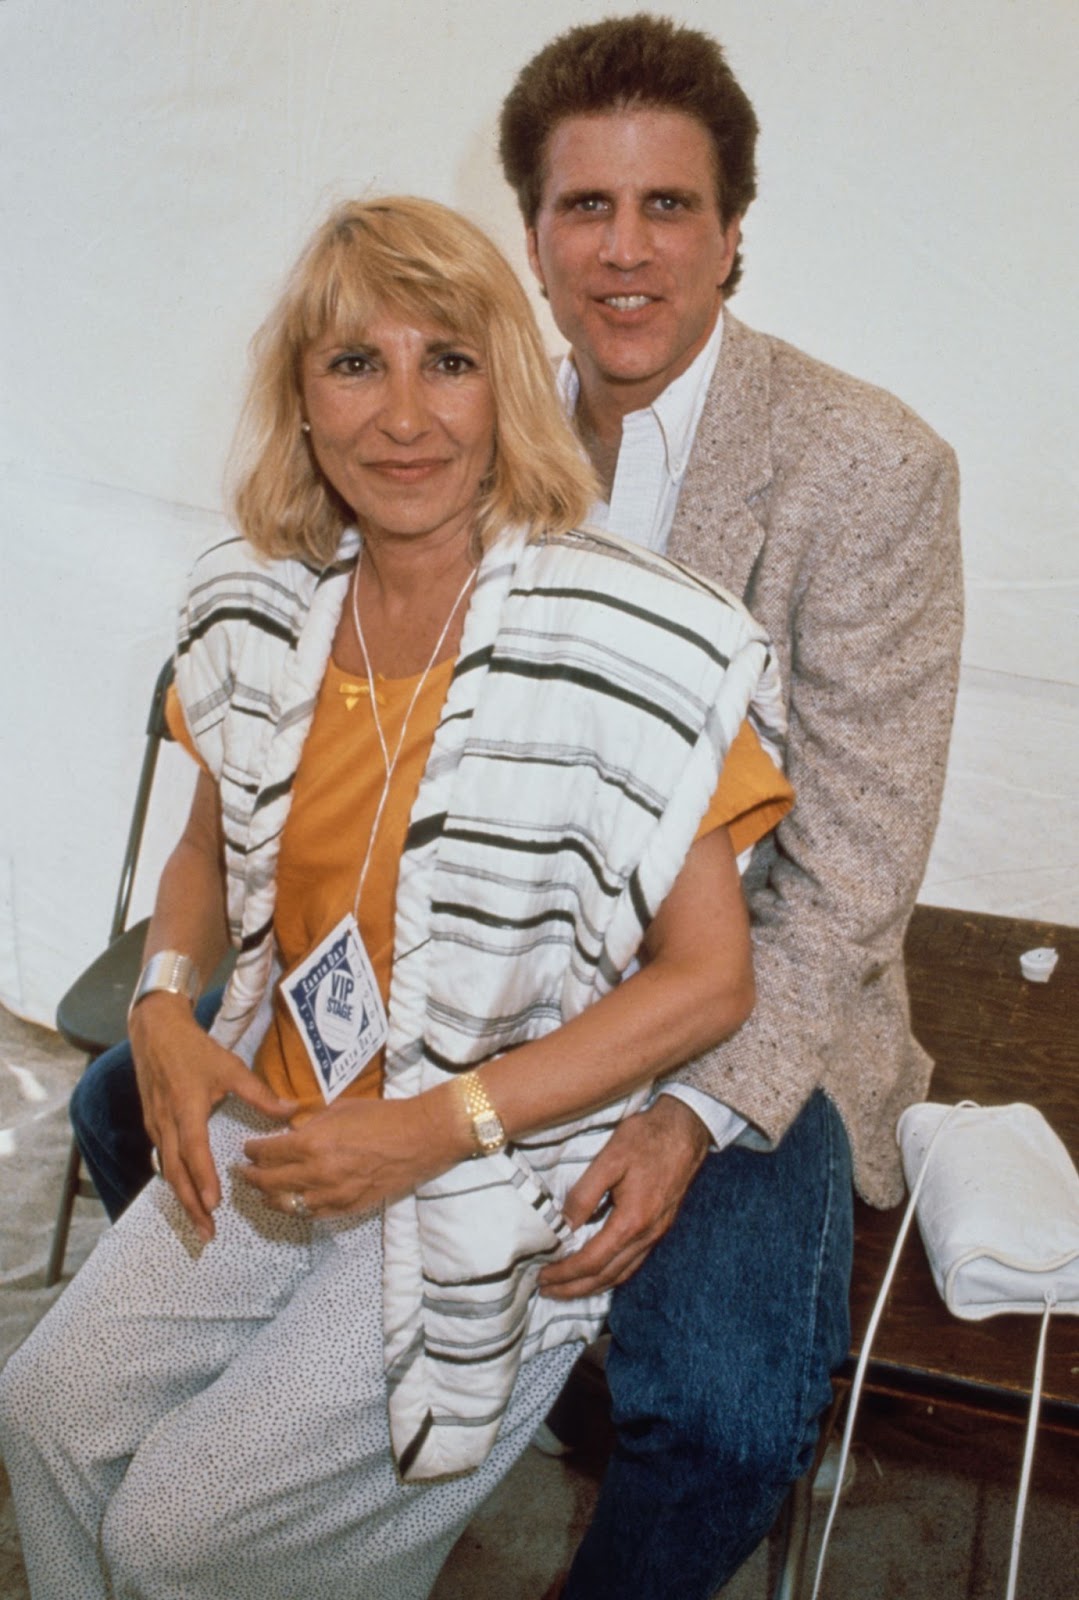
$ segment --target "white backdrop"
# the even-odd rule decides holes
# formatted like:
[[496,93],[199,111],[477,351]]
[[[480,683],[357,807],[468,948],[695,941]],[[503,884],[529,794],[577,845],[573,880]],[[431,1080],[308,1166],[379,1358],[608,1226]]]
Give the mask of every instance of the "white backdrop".
[[[219,481],[244,375],[246,344],[297,249],[331,200],[370,190],[429,193],[484,221],[524,271],[517,215],[494,158],[497,107],[518,66],[558,29],[616,8],[557,0],[520,10],[486,0],[403,0],[392,8],[309,0],[0,0],[0,557],[0,1001],[45,1021],[68,982],[99,945],[108,923],[152,675],[170,647],[174,606],[192,555],[219,524]],[[1076,641],[1079,322],[1076,312],[1079,7],[1066,0],[730,0],[723,5],[682,0],[668,12],[717,33],[761,117],[760,196],[746,223],[746,281],[734,307],[743,318],[900,394],[957,446],[962,467],[969,613],[962,691],[943,818],[923,897],[964,907],[1079,921],[1079,648]],[[189,792],[183,757],[171,751],[137,896],[144,907]]]

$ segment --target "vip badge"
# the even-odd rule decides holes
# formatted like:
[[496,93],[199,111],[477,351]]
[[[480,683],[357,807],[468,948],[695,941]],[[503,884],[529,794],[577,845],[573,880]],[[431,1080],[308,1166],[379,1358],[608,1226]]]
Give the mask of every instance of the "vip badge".
[[326,1101],[331,1102],[356,1077],[385,1044],[388,1028],[385,1011],[371,964],[353,916],[346,916],[282,982],[282,989]]

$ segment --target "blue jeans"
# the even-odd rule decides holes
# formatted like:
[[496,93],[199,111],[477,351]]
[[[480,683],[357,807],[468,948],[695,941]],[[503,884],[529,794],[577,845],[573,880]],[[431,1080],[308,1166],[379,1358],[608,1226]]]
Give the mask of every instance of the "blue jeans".
[[[71,1095],[69,1114],[82,1158],[111,1221],[115,1221],[151,1178],[151,1142],[146,1132],[130,1046],[126,1038],[90,1062]],[[208,1031],[220,1006],[223,990],[217,989],[202,996],[195,1009],[196,1020]]]
[[849,1286],[853,1233],[850,1153],[845,1132],[832,1104],[818,1091],[772,1154],[733,1148],[705,1159],[673,1226],[630,1280],[615,1291],[609,1321],[612,1337],[607,1366],[616,1441],[593,1519],[571,1569],[563,1600],[706,1600],[738,1570],[771,1526],[790,1486],[811,1464],[821,1414],[831,1400],[830,1375],[849,1351]]

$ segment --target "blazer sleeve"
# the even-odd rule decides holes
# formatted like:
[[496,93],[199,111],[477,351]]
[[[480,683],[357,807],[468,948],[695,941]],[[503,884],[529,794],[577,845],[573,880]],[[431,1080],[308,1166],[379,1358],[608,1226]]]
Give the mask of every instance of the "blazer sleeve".
[[[794,809],[759,851],[745,881],[753,922],[757,1005],[739,1034],[679,1071],[677,1078],[729,1105],[773,1142],[778,1140],[816,1086],[829,1088],[842,1107],[858,1097],[850,1075],[888,1073],[887,1063],[866,1061],[866,994],[888,974],[902,1031],[907,1032],[901,944],[929,853],[940,805],[957,682],[963,607],[955,455],[913,416],[908,435],[868,454],[863,441],[832,434],[827,471],[820,457],[800,462],[801,516],[810,526],[790,604],[790,721],[787,770],[797,796]],[[773,513],[790,519],[790,496]]]

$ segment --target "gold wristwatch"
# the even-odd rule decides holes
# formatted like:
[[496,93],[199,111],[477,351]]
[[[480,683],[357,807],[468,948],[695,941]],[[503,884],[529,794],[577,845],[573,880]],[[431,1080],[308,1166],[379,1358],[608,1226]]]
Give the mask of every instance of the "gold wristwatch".
[[472,1069],[455,1080],[461,1093],[471,1124],[476,1156],[494,1154],[503,1148],[507,1142],[507,1136],[501,1120],[476,1072]]

